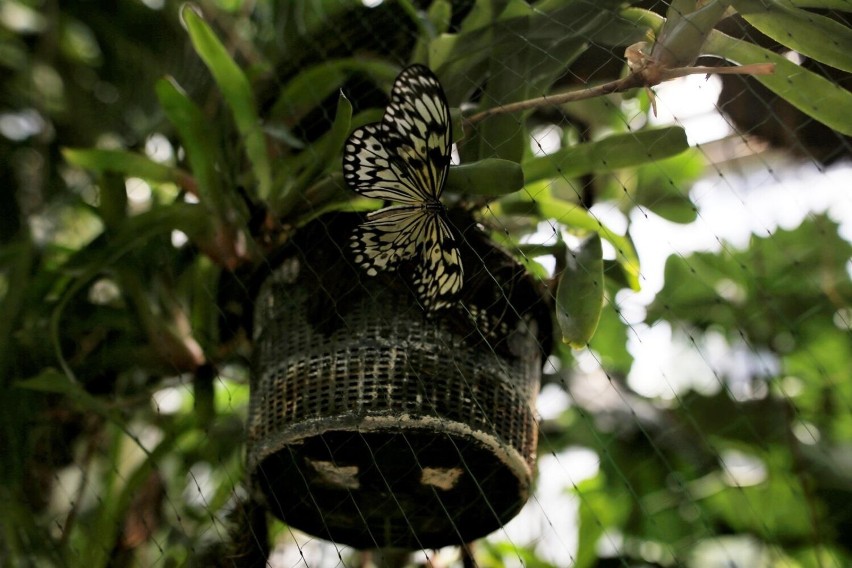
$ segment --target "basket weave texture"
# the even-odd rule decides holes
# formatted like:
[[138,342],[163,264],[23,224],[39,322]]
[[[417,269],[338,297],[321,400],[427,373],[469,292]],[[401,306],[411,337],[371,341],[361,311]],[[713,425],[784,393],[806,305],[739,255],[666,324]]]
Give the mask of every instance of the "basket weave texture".
[[[473,312],[484,323],[488,307],[465,301],[459,305],[469,320],[467,327],[452,317],[427,317],[410,294],[351,270],[333,240],[308,240],[311,246],[295,247],[264,280],[255,300],[253,376],[248,431],[248,467],[255,490],[271,511],[292,526],[330,540],[360,548],[431,548],[467,542],[493,531],[513,517],[527,499],[534,472],[537,431],[533,406],[539,383],[542,354],[537,320],[527,317],[491,317],[492,328],[504,330],[503,349],[494,349],[496,337],[484,337],[470,321]],[[334,292],[345,283],[359,291],[348,296]]]

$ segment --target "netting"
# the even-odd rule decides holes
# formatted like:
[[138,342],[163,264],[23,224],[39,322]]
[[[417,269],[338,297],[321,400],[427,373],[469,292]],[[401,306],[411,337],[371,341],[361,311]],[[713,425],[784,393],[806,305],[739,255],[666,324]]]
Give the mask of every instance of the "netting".
[[[0,564],[15,566],[636,566],[845,566],[852,563],[852,345],[851,52],[848,1],[631,2],[464,0],[301,0],[280,3],[212,2],[183,7],[174,2],[90,3],[56,6],[12,1],[0,11],[0,50],[10,55],[0,91],[0,199],[0,378],[3,382]],[[400,72],[416,62],[432,70],[443,93],[399,88]],[[392,196],[368,199],[356,175]],[[359,130],[367,141],[351,151],[345,142]],[[344,180],[346,159],[358,174]]]

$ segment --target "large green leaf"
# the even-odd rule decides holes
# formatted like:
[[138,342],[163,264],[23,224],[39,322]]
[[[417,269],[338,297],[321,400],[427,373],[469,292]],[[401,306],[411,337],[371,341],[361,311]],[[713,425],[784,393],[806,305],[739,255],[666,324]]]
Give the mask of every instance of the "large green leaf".
[[709,0],[700,4],[692,0],[672,0],[666,13],[667,18],[660,30],[652,47],[650,57],[652,61],[667,68],[674,68],[692,65],[698,57],[707,36],[723,16],[731,0]]
[[780,2],[776,0],[734,0],[733,5],[746,21],[763,33],[782,44],[808,57],[844,71],[852,71],[852,29],[838,21],[809,11],[792,7],[789,2]]
[[524,175],[521,166],[515,162],[493,158],[490,158],[450,168],[446,185],[446,190],[464,195],[502,196],[520,190],[524,184]]
[[173,80],[166,78],[157,82],[155,89],[160,103],[169,119],[177,130],[196,183],[194,190],[203,205],[224,218],[227,206],[220,177],[219,168],[222,164],[221,152],[217,142],[219,138],[213,125],[200,109],[188,98],[186,94]]
[[227,50],[210,28],[191,6],[185,6],[181,12],[191,40],[196,51],[211,72],[234,117],[238,130],[242,136],[246,152],[252,164],[258,185],[258,196],[263,199],[269,198],[273,190],[271,168],[266,142],[256,108],[250,84],[246,76],[230,55]]
[[565,267],[560,277],[556,297],[556,315],[562,334],[562,341],[576,348],[586,347],[598,326],[603,306],[604,293],[603,263],[601,241],[598,233],[592,233],[574,250],[569,250],[565,259]]
[[683,127],[674,126],[613,135],[598,141],[574,145],[551,154],[526,160],[523,165],[526,182],[529,183],[543,179],[563,177],[576,177],[590,173],[599,173],[627,167],[642,165],[676,155],[689,148]]
[[852,12],[852,3],[848,0],[789,0],[789,5],[801,8],[810,8],[834,10],[841,11]]

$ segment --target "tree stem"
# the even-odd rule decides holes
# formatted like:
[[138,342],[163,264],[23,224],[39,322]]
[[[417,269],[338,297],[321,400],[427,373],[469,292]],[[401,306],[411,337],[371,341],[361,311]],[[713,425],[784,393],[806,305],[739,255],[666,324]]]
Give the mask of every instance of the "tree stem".
[[465,119],[466,128],[492,116],[563,104],[643,87],[649,88],[667,80],[694,74],[731,74],[764,75],[774,73],[775,64],[767,63],[733,67],[709,67],[703,66],[666,69],[651,65],[638,68],[623,78],[595,86],[508,104],[484,110]]

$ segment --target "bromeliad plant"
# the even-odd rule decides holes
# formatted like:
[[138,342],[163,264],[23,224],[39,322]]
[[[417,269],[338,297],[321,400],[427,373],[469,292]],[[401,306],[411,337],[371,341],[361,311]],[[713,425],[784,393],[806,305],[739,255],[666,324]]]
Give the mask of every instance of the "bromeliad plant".
[[[215,291],[222,272],[264,261],[267,252],[285,243],[292,231],[330,211],[375,211],[382,203],[354,194],[344,180],[340,159],[350,133],[381,119],[381,107],[361,111],[341,92],[328,127],[311,141],[301,138],[292,127],[340,90],[353,73],[367,77],[387,93],[401,69],[394,59],[346,57],[320,61],[297,71],[281,88],[273,103],[260,112],[255,90],[267,71],[262,63],[244,70],[194,7],[180,12],[192,45],[215,82],[220,99],[203,106],[171,77],[160,80],[154,89],[179,146],[176,159],[161,161],[122,149],[65,149],[66,162],[97,175],[98,200],[87,209],[99,228],[89,244],[52,257],[56,265],[34,284],[25,277],[36,257],[32,247],[19,250],[3,307],[8,316],[30,285],[46,297],[47,323],[40,329],[29,315],[19,330],[4,330],[0,339],[30,353],[36,363],[15,376],[26,392],[50,392],[101,418],[118,435],[138,440],[122,410],[140,395],[158,387],[163,377],[192,373],[195,411],[187,423],[163,425],[167,435],[132,472],[110,477],[106,486],[114,495],[94,532],[75,526],[76,503],[67,516],[60,541],[86,551],[94,565],[103,565],[135,492],[147,481],[156,461],[181,447],[192,447],[223,406],[213,387],[211,368],[238,360],[245,343],[218,331],[220,312]],[[667,78],[710,69],[691,67],[698,55],[716,55],[758,74],[765,86],[804,112],[844,134],[852,135],[847,109],[852,106],[849,92],[765,49],[731,38],[713,28],[733,8],[762,33],[810,57],[841,69],[851,69],[848,53],[822,41],[825,30],[847,35],[824,17],[776,2],[673,2],[667,18],[611,0],[597,3],[554,0],[527,2],[479,0],[459,19],[451,1],[435,0],[422,12],[402,1],[419,34],[406,60],[424,63],[440,80],[448,100],[460,165],[450,166],[443,193],[447,204],[474,210],[495,239],[517,254],[531,271],[554,284],[556,314],[565,344],[594,349],[608,365],[626,372],[631,360],[624,347],[626,332],[611,301],[618,289],[640,287],[639,260],[628,235],[609,228],[589,210],[595,201],[609,201],[622,211],[644,206],[675,222],[689,222],[696,210],[679,187],[700,173],[701,161],[680,127],[637,128],[612,94],[650,88]],[[628,76],[559,95],[553,93],[569,66],[588,51],[590,43],[627,48]],[[557,149],[543,155],[530,147],[555,114],[595,127],[557,130]],[[203,451],[223,450],[231,484],[224,484],[208,507],[222,508],[239,474],[239,452],[210,443]],[[144,180],[153,190],[149,210],[131,214],[127,196],[128,180]],[[640,93],[634,101],[634,115],[648,114],[654,98]],[[168,270],[151,265],[149,251],[168,249]],[[551,239],[542,243],[529,241],[540,223],[547,223]],[[534,259],[555,256],[556,271],[547,271]],[[107,390],[121,402],[108,405],[92,393]],[[190,246],[172,247],[172,236],[188,238]],[[104,547],[79,544],[93,538],[111,541]],[[309,32],[321,29],[319,17],[304,24]],[[594,336],[597,325],[607,329],[601,340]],[[580,243],[572,249],[565,242],[574,238]]]
[[[666,21],[647,11],[631,8],[620,11],[614,24],[611,17],[618,5],[580,8],[575,3],[545,2],[533,9],[512,3],[502,11],[476,6],[453,33],[447,33],[451,5],[435,1],[427,13],[411,58],[427,62],[442,80],[452,107],[465,102],[475,86],[485,85],[474,112],[465,116],[453,109],[454,137],[463,164],[449,168],[445,187],[450,201],[465,207],[485,208],[481,217],[512,250],[556,255],[563,285],[558,288],[556,310],[565,342],[581,348],[589,342],[605,304],[602,283],[608,281],[639,289],[639,261],[628,238],[610,229],[577,202],[583,198],[558,186],[588,174],[604,174],[668,159],[689,162],[684,131],[677,127],[618,132],[595,141],[569,145],[545,157],[530,153],[527,129],[518,127],[532,111],[645,87],[653,106],[651,87],[662,81],[692,73],[722,72],[760,75],[766,85],[821,120],[842,131],[845,121],[837,112],[844,93],[834,93],[837,105],[827,103],[815,108],[804,94],[825,81],[807,72],[792,73],[787,60],[755,46],[736,41],[712,29],[731,7],[731,2],[694,3],[689,0],[672,3]],[[353,130],[376,120],[378,109],[354,114],[350,100],[341,92],[331,128],[308,147],[287,127],[318,103],[317,93],[332,93],[351,72],[361,72],[385,86],[394,80],[399,67],[383,61],[351,59],[325,61],[302,71],[284,86],[272,107],[275,121],[260,119],[250,81],[197,11],[188,7],[181,12],[192,43],[213,76],[235,126],[250,168],[244,169],[226,159],[221,135],[173,79],[162,79],[156,88],[162,107],[178,133],[189,169],[164,165],[125,151],[66,150],[67,161],[103,174],[111,172],[156,183],[171,183],[198,200],[197,204],[176,203],[172,217],[153,230],[183,230],[204,254],[226,270],[263,258],[265,249],[282,244],[289,231],[333,210],[374,210],[380,203],[355,196],[342,179],[339,164],[344,142]],[[548,220],[578,236],[594,233],[612,245],[621,275],[603,279],[601,256],[581,271],[590,281],[562,269],[572,264],[576,255],[560,242],[536,248],[520,245],[521,234],[506,234],[502,228],[526,217],[529,221]],[[549,91],[571,61],[583,53],[588,36],[627,46],[626,55],[630,73],[622,79],[566,93],[531,99],[532,94]],[[691,211],[687,197],[646,184],[641,198],[681,221],[690,219]],[[778,25],[746,3],[736,6],[765,33],[777,36]],[[711,53],[744,65],[731,68],[691,67],[697,56]],[[562,23],[569,16],[589,22],[581,29],[566,32]],[[189,370],[202,359],[188,352],[185,358]],[[197,352],[190,337],[184,337],[182,351]],[[491,45],[492,49],[471,49],[476,45]],[[646,40],[657,29],[656,41]]]

